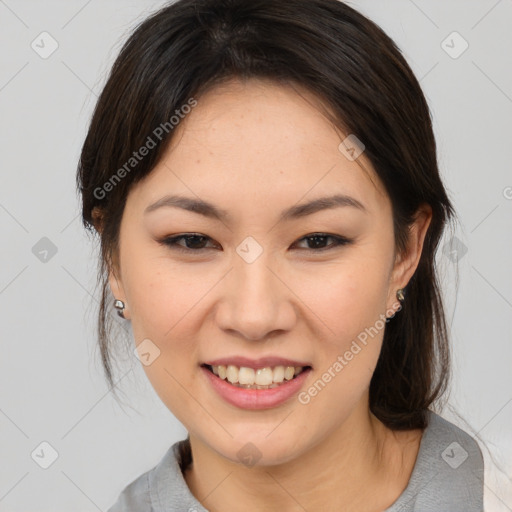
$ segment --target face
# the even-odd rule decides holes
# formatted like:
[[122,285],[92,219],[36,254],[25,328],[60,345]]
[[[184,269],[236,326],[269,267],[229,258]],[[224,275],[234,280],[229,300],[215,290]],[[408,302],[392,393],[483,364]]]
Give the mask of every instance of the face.
[[[364,153],[352,161],[338,148],[344,137],[320,112],[318,100],[311,94],[253,79],[245,84],[233,82],[205,94],[177,128],[172,144],[149,176],[130,190],[120,227],[119,268],[109,276],[114,297],[124,299],[139,353],[143,353],[144,371],[163,402],[197,439],[230,460],[240,461],[240,450],[250,442],[257,446],[260,465],[275,464],[292,459],[335,432],[366,401],[370,380],[379,356],[386,318],[399,308],[395,293],[412,276],[419,254],[414,252],[409,260],[395,258],[391,203]],[[242,387],[221,379],[227,365],[232,380],[260,383],[261,389]],[[336,195],[350,198],[335,202],[314,203]],[[304,367],[302,372],[287,380],[296,372],[285,367]],[[164,196],[181,196],[182,200],[163,201]]]

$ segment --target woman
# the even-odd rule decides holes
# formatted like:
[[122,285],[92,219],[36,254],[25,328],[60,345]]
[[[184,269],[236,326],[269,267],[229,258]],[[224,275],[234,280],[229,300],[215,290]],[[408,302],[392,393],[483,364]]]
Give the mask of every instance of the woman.
[[416,78],[391,39],[371,21],[338,0],[179,0],[149,17],[135,31],[121,51],[97,104],[82,151],[77,179],[82,198],[84,226],[101,234],[103,294],[99,323],[99,339],[106,376],[112,385],[110,325],[113,305],[131,325],[139,359],[158,396],[188,430],[188,438],[171,446],[159,464],[127,485],[110,511],[389,511],[482,511],[483,461],[479,446],[469,435],[433,411],[446,388],[449,371],[449,350],[443,306],[435,266],[435,252],[444,228],[455,212],[440,179],[429,109]]

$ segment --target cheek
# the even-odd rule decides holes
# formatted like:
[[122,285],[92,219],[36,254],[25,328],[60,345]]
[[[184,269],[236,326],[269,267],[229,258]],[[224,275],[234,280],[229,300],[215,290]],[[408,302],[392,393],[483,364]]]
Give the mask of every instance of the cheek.
[[198,359],[196,339],[200,323],[198,313],[201,309],[201,300],[215,284],[211,275],[183,271],[183,267],[179,268],[168,259],[150,257],[140,259],[138,264],[134,259],[130,269],[126,268],[130,275],[130,303],[132,307],[132,328],[136,345],[148,339],[152,341],[150,345],[157,355],[149,364],[142,365],[147,377],[158,396],[182,423],[189,424],[191,411],[206,421],[201,415],[204,411],[192,404],[190,394],[186,391],[194,388],[194,382],[198,377],[195,364]]
[[[330,269],[328,273],[329,279],[322,284],[317,275],[309,278],[309,282],[301,289],[304,302],[320,320],[316,322],[324,335],[317,337],[318,356],[317,379],[304,398],[305,402],[309,400],[329,415],[342,416],[353,406],[368,387],[380,353],[385,326],[385,307],[387,292],[385,267],[377,262],[366,262],[362,261],[346,262],[336,270]],[[332,408],[333,401],[340,405],[336,408]]]
[[341,264],[324,269],[320,272],[312,272],[295,279],[297,292],[306,306],[317,319],[322,330],[325,334],[323,338],[333,345],[333,349],[342,351],[347,344],[360,333],[375,325],[381,314],[385,313],[387,293],[387,275],[382,262],[370,261],[360,258],[352,258],[346,260]]
[[176,263],[166,256],[155,256],[154,251],[146,253],[135,250],[126,261],[125,272],[128,277],[127,293],[132,317],[132,329],[138,334],[135,338],[154,336],[161,344],[167,337],[176,338],[175,333],[182,330],[185,319],[190,316],[194,308],[212,286],[212,277],[200,271],[184,270],[184,266]]

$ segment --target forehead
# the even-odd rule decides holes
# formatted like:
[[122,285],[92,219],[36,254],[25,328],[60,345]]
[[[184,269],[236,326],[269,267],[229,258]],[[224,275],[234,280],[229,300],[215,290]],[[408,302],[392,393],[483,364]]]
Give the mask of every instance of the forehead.
[[272,198],[281,203],[293,204],[299,201],[336,193],[351,195],[367,205],[369,210],[380,211],[387,206],[388,199],[380,182],[364,152],[355,160],[347,159],[347,153],[340,150],[340,144],[348,135],[335,126],[324,114],[325,105],[313,94],[303,89],[262,80],[253,79],[243,83],[233,80],[209,90],[197,99],[197,104],[175,127],[172,139],[161,159],[149,176],[140,183],[145,202],[154,201],[166,191],[180,191],[216,202],[216,192],[222,192],[223,200],[262,202],[269,208],[273,206]]

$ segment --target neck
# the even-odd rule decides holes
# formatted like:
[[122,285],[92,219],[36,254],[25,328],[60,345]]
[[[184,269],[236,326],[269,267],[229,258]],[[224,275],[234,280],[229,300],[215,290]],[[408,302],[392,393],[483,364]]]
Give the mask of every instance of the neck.
[[382,424],[368,409],[368,400],[364,400],[336,431],[289,462],[275,465],[246,467],[221,456],[194,436],[190,435],[193,463],[185,472],[185,479],[192,493],[211,512],[234,512],[243,508],[244,512],[267,511],[324,510],[363,511],[382,510],[392,504],[406,487],[415,462],[422,431],[393,432]]

